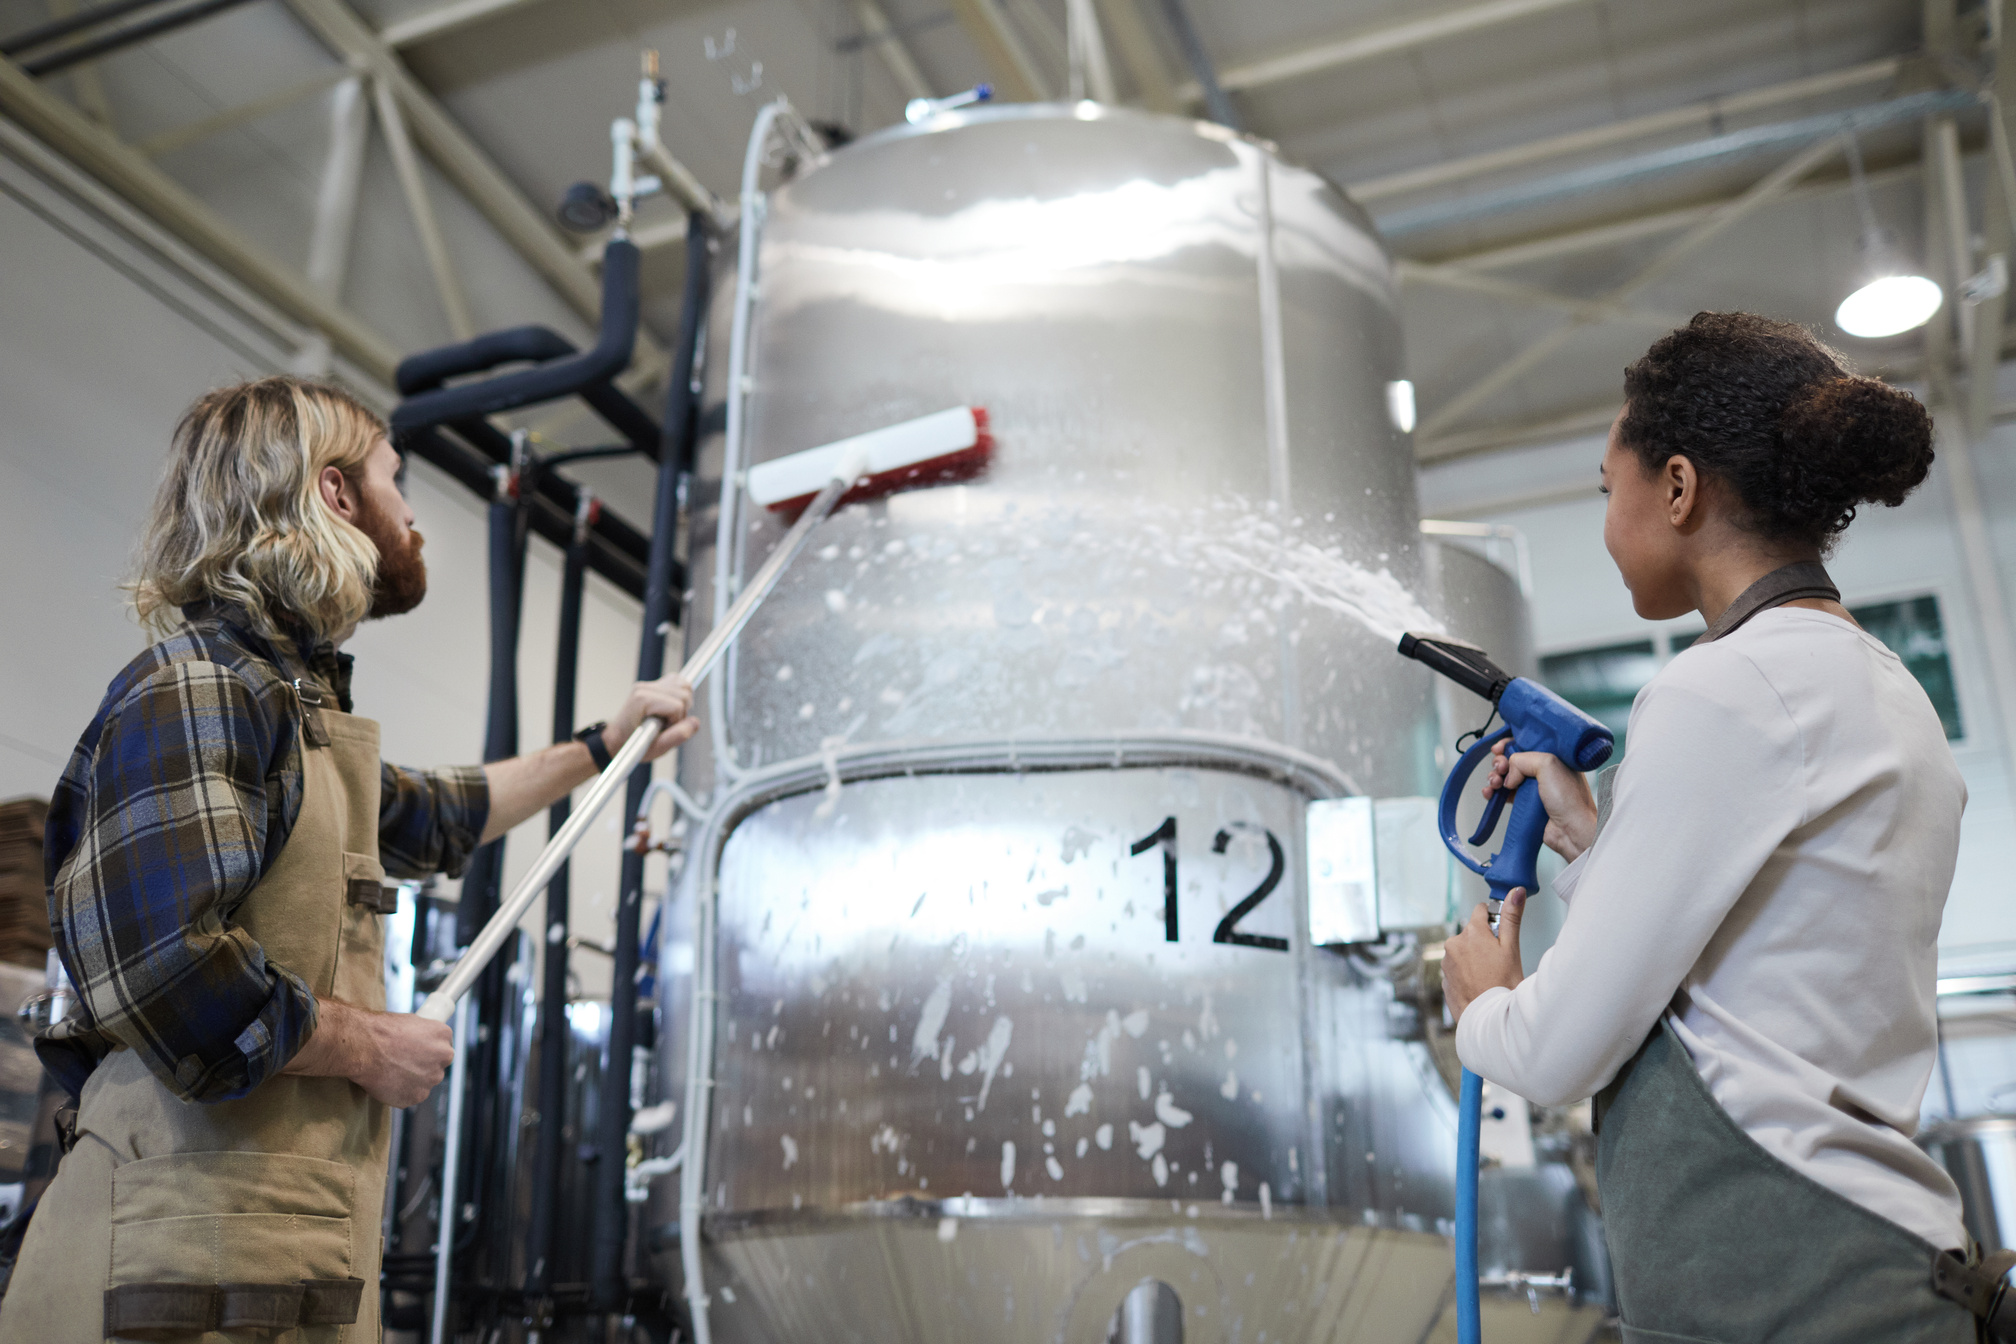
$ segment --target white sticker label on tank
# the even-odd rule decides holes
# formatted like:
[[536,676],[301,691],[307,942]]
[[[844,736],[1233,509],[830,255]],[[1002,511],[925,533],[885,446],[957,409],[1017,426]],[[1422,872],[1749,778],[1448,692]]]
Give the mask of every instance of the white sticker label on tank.
[[1310,938],[1318,946],[1374,941],[1379,937],[1378,904],[1375,862],[1373,802],[1367,797],[1319,800],[1308,804],[1306,826],[1308,853]]

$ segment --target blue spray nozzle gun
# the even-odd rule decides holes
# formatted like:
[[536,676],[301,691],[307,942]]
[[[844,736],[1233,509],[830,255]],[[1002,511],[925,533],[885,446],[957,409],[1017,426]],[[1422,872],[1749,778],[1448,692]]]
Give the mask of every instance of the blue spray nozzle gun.
[[1584,773],[1601,767],[1611,756],[1614,739],[1610,728],[1530,679],[1511,676],[1491,662],[1479,647],[1451,637],[1409,633],[1401,636],[1399,650],[1490,702],[1507,726],[1480,739],[1465,752],[1444,783],[1437,820],[1444,843],[1460,862],[1487,879],[1493,902],[1501,902],[1514,887],[1537,891],[1537,858],[1548,819],[1536,782],[1527,780],[1513,793],[1504,846],[1482,863],[1472,858],[1465,846],[1482,844],[1495,832],[1508,799],[1505,790],[1494,793],[1475,831],[1464,841],[1456,824],[1457,805],[1476,768],[1490,758],[1495,743],[1510,738],[1508,750],[1548,752]]
[[[1488,881],[1494,929],[1498,907],[1512,889],[1523,887],[1530,894],[1538,889],[1536,865],[1548,818],[1536,781],[1527,780],[1513,792],[1505,843],[1497,854],[1480,863],[1465,848],[1486,841],[1495,831],[1505,807],[1506,790],[1495,792],[1475,832],[1465,842],[1456,825],[1457,804],[1477,766],[1490,756],[1493,744],[1510,737],[1509,750],[1549,752],[1582,772],[1602,767],[1612,753],[1615,738],[1607,727],[1535,682],[1508,674],[1493,664],[1479,647],[1447,636],[1403,634],[1398,649],[1490,702],[1507,726],[1471,745],[1448,776],[1439,799],[1438,826],[1444,844],[1457,859]],[[1478,1178],[1482,1092],[1482,1079],[1465,1067],[1459,1097],[1457,1184],[1455,1194],[1456,1315],[1459,1344],[1481,1344],[1478,1270]]]

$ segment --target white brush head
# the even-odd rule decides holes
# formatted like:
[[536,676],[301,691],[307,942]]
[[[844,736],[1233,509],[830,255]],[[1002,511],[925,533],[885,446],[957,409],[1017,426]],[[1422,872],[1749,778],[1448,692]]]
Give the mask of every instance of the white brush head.
[[960,406],[753,466],[747,473],[747,493],[757,504],[776,509],[808,500],[833,479],[887,481],[887,486],[872,493],[902,488],[905,483],[925,483],[938,460],[973,454],[990,446],[983,410]]

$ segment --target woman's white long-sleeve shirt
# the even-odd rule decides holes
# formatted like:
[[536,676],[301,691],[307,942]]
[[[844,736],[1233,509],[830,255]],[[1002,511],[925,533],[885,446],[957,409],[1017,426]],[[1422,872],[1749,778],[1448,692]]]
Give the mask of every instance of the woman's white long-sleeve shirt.
[[1965,789],[1928,697],[1892,652],[1844,620],[1813,610],[1783,606],[1759,614],[1725,638],[1681,652],[1637,697],[1628,726],[1628,758],[1616,773],[1611,811],[1594,845],[1563,872],[1553,888],[1570,906],[1557,942],[1517,989],[1490,988],[1466,1009],[1457,1032],[1458,1055],[1474,1072],[1537,1103],[1563,1105],[1592,1095],[1610,1082],[1668,1010],[1712,1096],[1746,1133],[1787,1165],[1942,1248],[1965,1246],[1957,1187],[1911,1140],[1936,1054],[1936,939],[1955,863]]

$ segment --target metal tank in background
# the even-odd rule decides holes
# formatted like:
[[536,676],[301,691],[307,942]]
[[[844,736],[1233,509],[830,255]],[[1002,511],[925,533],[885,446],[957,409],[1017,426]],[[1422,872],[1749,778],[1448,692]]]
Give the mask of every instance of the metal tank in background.
[[1375,800],[1431,794],[1441,726],[1430,682],[1393,652],[1398,630],[1438,607],[1417,526],[1410,445],[1391,414],[1400,347],[1390,263],[1362,214],[1325,181],[1216,126],[1081,104],[967,110],[870,136],[744,203],[742,279],[710,326],[709,397],[728,401],[728,431],[704,445],[694,492],[690,642],[783,530],[738,494],[748,465],[955,404],[986,407],[999,448],[989,475],[839,513],[755,618],[701,709],[710,724],[680,762],[691,832],[664,950],[655,1095],[682,1108],[683,1169],[653,1186],[646,1216],[652,1270],[696,1299],[696,1333],[728,1340],[1100,1340],[1423,1339],[1449,1293],[1455,1109],[1423,1022],[1420,924],[1438,935],[1449,903],[1447,864],[1378,859]]

